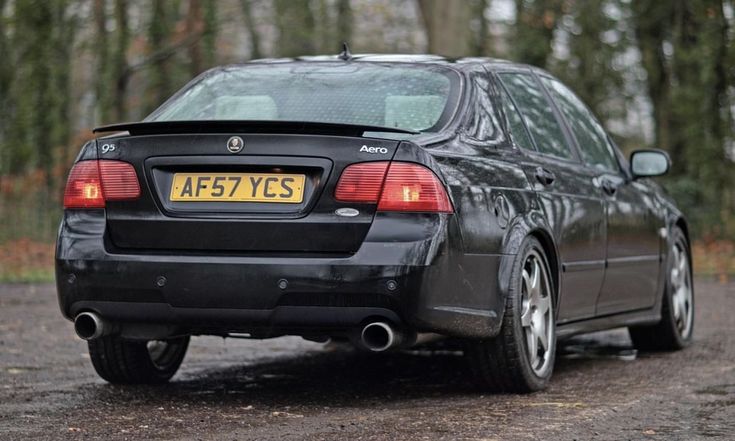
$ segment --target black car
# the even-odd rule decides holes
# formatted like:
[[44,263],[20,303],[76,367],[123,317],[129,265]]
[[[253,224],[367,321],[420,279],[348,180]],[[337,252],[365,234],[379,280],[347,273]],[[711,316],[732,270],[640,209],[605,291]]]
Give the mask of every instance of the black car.
[[495,391],[534,391],[546,387],[553,369],[557,340],[581,333],[627,326],[637,348],[678,350],[690,343],[693,326],[693,290],[687,220],[651,178],[668,172],[669,156],[658,150],[635,151],[628,162],[586,106],[567,87],[541,69],[490,59],[447,60],[436,56],[368,55],[265,60],[212,69],[191,82],[142,122],[100,127],[95,132],[115,132],[87,143],[80,152],[67,183],[56,257],[56,276],[61,310],[87,344],[97,374],[114,384],[167,382],[182,362],[191,334],[264,338],[295,334],[311,340],[344,339],[369,352],[413,345],[424,332],[462,340],[471,366],[484,386]]

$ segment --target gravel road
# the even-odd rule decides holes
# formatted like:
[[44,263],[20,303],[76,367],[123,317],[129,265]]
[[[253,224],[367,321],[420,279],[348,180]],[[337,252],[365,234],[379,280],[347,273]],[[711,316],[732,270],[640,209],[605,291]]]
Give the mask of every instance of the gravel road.
[[295,337],[261,341],[229,340],[207,337],[194,338],[183,367],[170,384],[158,387],[120,387],[106,384],[95,375],[88,358],[85,343],[74,336],[72,325],[60,317],[52,285],[0,285],[0,439],[55,439],[330,440],[682,440],[735,439],[735,286],[698,280],[695,344],[683,352],[658,354],[634,353],[625,330],[594,334],[565,343],[549,390],[528,396],[484,394],[473,386],[461,352],[448,348],[405,351],[371,356],[343,348],[307,342]]

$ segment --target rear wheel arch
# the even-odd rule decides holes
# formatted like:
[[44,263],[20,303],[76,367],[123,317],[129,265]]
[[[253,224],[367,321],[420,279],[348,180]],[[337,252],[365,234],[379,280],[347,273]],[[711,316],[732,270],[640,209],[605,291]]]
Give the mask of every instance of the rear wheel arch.
[[[533,213],[517,218],[515,222],[512,222],[507,234],[503,242],[503,254],[510,256],[514,256],[518,253],[525,238],[531,236],[540,242],[547,259],[554,289],[555,302],[558,304],[561,290],[561,264],[555,240],[548,227],[541,216],[537,213]],[[507,292],[507,286],[501,285],[503,292]],[[513,257],[504,260],[512,262]]]
[[529,235],[533,236],[540,242],[547,259],[549,267],[550,274],[552,278],[554,300],[557,307],[559,303],[561,276],[561,268],[555,243],[551,235],[545,230],[538,228],[539,229],[532,230]]
[[[532,230],[520,236],[520,243],[516,253],[506,255],[504,261],[512,261],[512,269],[506,274],[510,289],[505,293],[502,315],[502,326],[499,333],[492,338],[480,340],[469,340],[465,353],[479,385],[495,392],[527,393],[545,389],[552,375],[556,348],[553,290],[547,252],[537,233]],[[526,266],[535,262],[534,271],[540,277],[533,277],[526,274]],[[545,298],[552,301],[534,303],[533,299]],[[537,330],[541,330],[544,337],[537,336]]]

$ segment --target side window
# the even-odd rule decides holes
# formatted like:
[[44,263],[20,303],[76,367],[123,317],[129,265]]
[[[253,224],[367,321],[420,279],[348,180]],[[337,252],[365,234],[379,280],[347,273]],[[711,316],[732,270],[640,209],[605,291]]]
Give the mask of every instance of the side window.
[[604,130],[581,100],[569,89],[558,81],[548,78],[542,78],[542,81],[558,104],[576,139],[583,160],[588,164],[601,170],[619,172],[619,166],[609,144]]
[[508,122],[508,126],[512,139],[516,145],[524,149],[531,150],[535,150],[535,147],[531,138],[524,124],[521,116],[511,98],[505,89],[501,85],[500,90],[501,101],[504,113]]
[[548,100],[536,79],[531,74],[515,73],[500,73],[500,78],[517,105],[536,144],[537,150],[542,153],[566,159],[572,159],[573,155],[560,126],[552,109],[552,105]]
[[476,141],[494,143],[502,141],[503,133],[496,119],[496,114],[491,97],[491,86],[487,74],[484,72],[476,72],[471,75],[471,82],[473,89],[474,100],[470,115],[465,125],[465,130],[468,136]]

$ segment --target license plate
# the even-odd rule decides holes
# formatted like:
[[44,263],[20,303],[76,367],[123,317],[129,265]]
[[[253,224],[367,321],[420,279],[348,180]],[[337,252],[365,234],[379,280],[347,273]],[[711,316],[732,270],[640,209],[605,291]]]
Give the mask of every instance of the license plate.
[[302,203],[305,175],[293,174],[232,173],[175,173],[170,194],[170,201],[205,202],[260,202],[283,203]]

